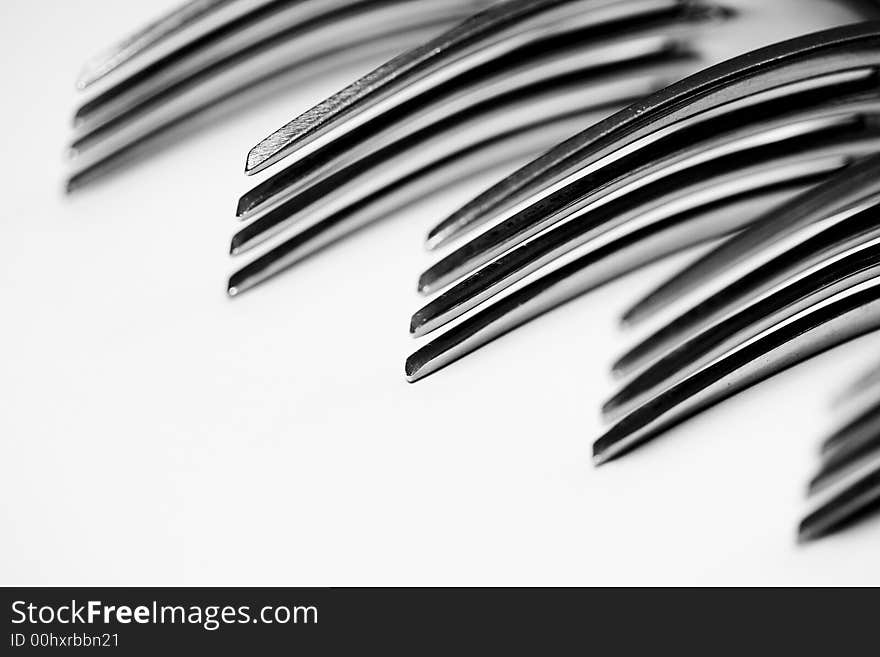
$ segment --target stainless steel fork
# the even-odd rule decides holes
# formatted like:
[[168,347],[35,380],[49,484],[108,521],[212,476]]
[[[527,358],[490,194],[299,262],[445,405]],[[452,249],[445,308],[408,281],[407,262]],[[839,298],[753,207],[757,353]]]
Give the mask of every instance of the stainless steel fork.
[[75,134],[70,148],[73,170],[68,181],[68,190],[76,189],[216,118],[222,113],[259,101],[262,96],[290,86],[304,74],[343,61],[354,61],[374,52],[392,54],[420,42],[487,5],[490,0],[192,0],[88,62],[77,84],[86,97],[74,116]]
[[664,255],[741,229],[761,216],[759,209],[773,208],[862,157],[878,151],[877,115],[877,24],[863,23],[801,38],[765,48],[711,68],[674,85],[596,125],[559,148],[573,155],[546,174],[540,162],[515,175],[529,192],[481,233],[423,274],[419,284],[429,290],[459,280],[413,316],[411,330],[417,336],[450,326],[407,360],[407,377],[417,380],[530,319],[609,280]]

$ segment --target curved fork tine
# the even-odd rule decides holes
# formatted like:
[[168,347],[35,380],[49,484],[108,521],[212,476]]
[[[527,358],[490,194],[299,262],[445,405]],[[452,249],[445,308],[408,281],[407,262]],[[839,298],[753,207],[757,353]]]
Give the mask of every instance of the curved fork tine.
[[[125,79],[83,104],[75,114],[76,134],[71,148],[74,155],[86,152],[133,124],[147,121],[152,114],[201,85],[211,84],[218,77],[227,78],[234,74],[240,79],[278,60],[283,60],[287,66],[345,49],[348,45],[384,35],[430,24],[444,26],[467,15],[467,10],[477,5],[473,0],[455,0],[449,4],[441,0],[395,1],[380,3],[357,0],[276,0],[168,56],[151,67]],[[333,38],[316,39],[313,35],[333,29]],[[346,28],[351,23],[360,23],[361,30]],[[247,65],[251,60],[258,60],[261,66]]]
[[594,288],[666,255],[737,230],[770,208],[790,198],[848,163],[847,155],[831,154],[823,157],[793,158],[719,177],[673,194],[656,204],[635,208],[618,229],[554,259],[552,263],[528,276],[491,303],[468,314],[407,359],[406,374],[409,381],[416,381],[440,369],[518,326]]
[[[624,176],[603,189],[598,199],[578,209],[571,208],[569,216],[533,238],[509,251],[461,282],[416,314],[411,329],[416,336],[423,335],[462,314],[556,257],[593,239],[619,224],[629,209],[684,185],[688,185],[767,157],[775,157],[805,149],[817,150],[831,138],[837,143],[846,132],[867,140],[870,134],[864,124],[870,121],[859,112],[880,111],[880,99],[849,103],[845,102],[784,116],[760,127],[723,134]],[[540,215],[543,207],[537,204],[533,211]]]
[[[244,251],[305,217],[315,220],[351,203],[352,196],[372,194],[385,185],[389,176],[396,179],[410,170],[423,168],[434,157],[438,144],[442,150],[455,147],[455,142],[464,139],[460,125],[472,125],[479,116],[494,116],[496,121],[504,118],[503,108],[510,107],[511,122],[526,120],[538,110],[529,110],[530,103],[540,104],[556,88],[573,90],[584,106],[594,103],[606,106],[646,95],[660,88],[682,70],[681,58],[668,42],[656,41],[646,44],[653,56],[654,66],[647,66],[645,61],[634,62],[629,71],[621,63],[615,66],[616,73],[594,76],[589,58],[583,58],[583,50],[577,49],[525,73],[522,77],[500,74],[496,84],[481,84],[475,92],[463,94],[458,103],[442,107],[442,116],[430,110],[423,125],[417,121],[407,122],[405,130],[395,140],[379,132],[382,147],[371,150],[358,159],[346,154],[344,158],[353,160],[345,167],[339,168],[333,158],[325,167],[318,164],[317,171],[324,176],[311,175],[301,167],[296,167],[300,177],[297,193],[251,223],[234,237],[232,254]],[[514,117],[515,112],[527,112],[521,120]],[[558,71],[556,77],[549,74],[554,67]]]
[[460,74],[473,69],[488,60],[555,33],[624,22],[633,23],[680,9],[691,4],[685,0],[630,0],[626,2],[611,0],[505,0],[474,16],[440,36],[395,58],[287,124],[260,142],[247,154],[246,173],[253,174],[294,153],[300,158],[322,148],[362,126]]
[[836,494],[830,495],[801,523],[798,534],[800,543],[818,539],[833,533],[880,511],[880,459],[846,486],[842,486],[837,489]]
[[[482,112],[464,122],[455,116],[445,131],[430,130],[429,140],[415,140],[419,150],[414,156],[406,139],[400,144],[393,144],[339,171],[315,187],[315,196],[320,197],[323,189],[345,186],[351,180],[363,179],[363,187],[337,199],[331,206],[325,206],[294,227],[295,235],[281,234],[283,241],[232,276],[229,285],[229,294],[236,295],[276,274],[316,250],[332,236],[334,240],[378,218],[372,211],[361,211],[361,207],[384,204],[383,197],[405,195],[399,188],[416,184],[419,190],[427,189],[421,178],[438,167],[442,169],[452,166],[463,156],[470,159],[483,148],[496,146],[497,142],[529,137],[525,144],[533,154],[535,143],[546,145],[548,141],[559,137],[561,127],[571,130],[577,120],[583,120],[606,107],[619,106],[644,93],[651,87],[662,86],[663,80],[651,76],[613,81],[604,86],[585,88],[577,84],[545,89],[540,96],[520,98],[518,103],[498,105],[490,112]],[[267,214],[268,220],[276,211],[282,219],[290,214],[286,203]],[[295,198],[287,203],[299,203],[300,199]],[[445,181],[449,174],[441,174],[441,180]],[[543,131],[545,135],[543,142],[538,141]],[[474,164],[462,164],[471,170]],[[375,177],[377,168],[381,176]]]
[[605,463],[656,437],[694,415],[773,375],[838,345],[880,328],[880,278],[856,285],[800,313],[733,349],[679,383],[655,396],[619,421],[594,443],[594,457],[597,464]]
[[570,209],[617,177],[708,134],[796,108],[808,98],[825,97],[876,87],[876,67],[880,60],[880,50],[870,47],[878,38],[879,23],[869,29],[865,24],[825,32],[777,45],[709,69],[671,87],[589,129],[579,137],[586,144],[578,155],[580,162],[578,170],[562,180],[551,184],[501,215],[502,220],[425,272],[420,279],[420,291],[429,292],[440,288],[565,216]]
[[[726,242],[687,269],[699,270],[702,263],[712,260],[712,255],[718,253],[731,262],[729,269],[714,274],[716,280],[706,283],[694,295],[696,302],[687,296],[673,307],[677,310],[681,306],[685,308],[618,359],[613,366],[614,374],[633,376],[674,347],[697,335],[724,316],[734,312],[805,268],[818,264],[817,256],[833,255],[848,246],[842,239],[830,240],[826,243],[816,242],[816,235],[841,233],[845,239],[848,226],[861,226],[860,215],[872,209],[880,200],[880,157],[872,157],[847,169],[844,175],[836,176],[780,208],[762,217],[751,227]],[[806,257],[792,260],[791,253]],[[818,248],[804,249],[811,244],[818,244]]]
[[[728,351],[800,312],[862,281],[880,276],[880,209],[874,207],[874,212],[863,218],[865,223],[872,227],[873,238],[829,257],[820,263],[799,272],[743,308],[725,316],[697,335],[681,343],[628,383],[603,406],[603,414],[610,419],[616,419],[630,412],[647,399],[664,389],[672,386]],[[805,250],[823,247],[829,235],[820,233]],[[802,260],[802,254],[796,254],[797,260]]]

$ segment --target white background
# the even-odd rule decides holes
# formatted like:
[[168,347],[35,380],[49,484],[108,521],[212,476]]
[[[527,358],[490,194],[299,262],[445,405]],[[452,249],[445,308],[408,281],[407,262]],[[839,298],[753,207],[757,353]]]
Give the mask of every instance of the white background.
[[[0,584],[352,585],[551,584],[880,584],[880,521],[809,547],[797,547],[793,538],[820,439],[836,422],[828,404],[838,388],[877,358],[880,335],[860,340],[740,395],[620,461],[597,470],[591,466],[590,445],[601,429],[597,406],[612,390],[607,365],[632,339],[615,325],[621,309],[677,263],[666,263],[568,304],[415,386],[403,382],[403,360],[414,347],[407,333],[409,315],[418,305],[415,276],[433,260],[420,246],[427,227],[501,175],[498,171],[432,197],[310,260],[265,286],[231,302],[224,293],[235,199],[253,183],[241,174],[248,146],[376,62],[322,77],[198,134],[106,182],[66,198],[61,192],[77,71],[86,58],[173,4],[168,2],[3,0],[0,19],[2,233],[0,411]],[[795,15],[817,22],[835,13],[829,2],[801,2]],[[792,25],[772,2],[766,26]]]

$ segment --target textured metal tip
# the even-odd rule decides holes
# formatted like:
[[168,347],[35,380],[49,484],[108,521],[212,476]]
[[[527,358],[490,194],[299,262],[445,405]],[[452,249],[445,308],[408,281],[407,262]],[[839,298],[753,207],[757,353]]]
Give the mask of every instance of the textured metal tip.
[[254,175],[268,166],[269,166],[269,161],[273,156],[277,155],[278,150],[273,150],[269,145],[269,137],[250,149],[247,155],[244,171],[247,176]]

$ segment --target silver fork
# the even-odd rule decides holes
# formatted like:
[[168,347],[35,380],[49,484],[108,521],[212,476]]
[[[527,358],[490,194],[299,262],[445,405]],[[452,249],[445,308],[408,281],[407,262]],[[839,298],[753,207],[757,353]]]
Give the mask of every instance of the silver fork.
[[[870,157],[765,216],[658,288],[667,298],[681,292],[670,312],[671,318],[617,361],[616,370],[629,375],[621,390],[604,405],[605,414],[616,422],[593,446],[597,461],[602,463],[661,433],[697,412],[810,357],[880,327],[880,224],[877,220],[880,197],[880,157]],[[845,30],[868,33],[879,28],[875,23]]]
[[499,214],[489,228],[447,256],[423,275],[419,285],[429,290],[460,280],[412,316],[411,331],[420,336],[449,323],[448,329],[408,358],[406,372],[410,381],[422,378],[518,325],[613,278],[667,254],[741,229],[761,215],[760,209],[772,208],[877,149],[877,78],[876,26],[859,24],[779,44],[718,65],[674,85],[596,125],[557,148],[571,157],[548,155],[543,160],[561,159],[563,164],[548,169],[540,160],[514,175],[516,181],[489,192],[486,198],[522,194],[525,198]]
[[423,40],[487,5],[490,0],[192,0],[88,62],[76,85],[87,97],[74,115],[75,134],[70,149],[74,168],[67,184],[70,191],[99,178],[122,165],[239,106],[256,102],[263,95],[293,84],[303,73],[374,52],[391,54]]

